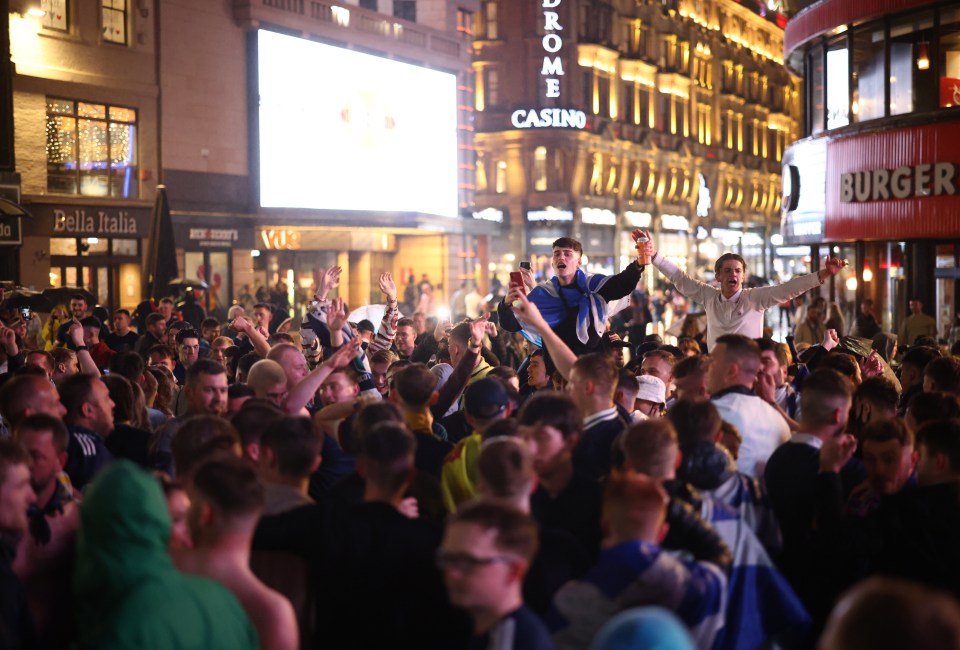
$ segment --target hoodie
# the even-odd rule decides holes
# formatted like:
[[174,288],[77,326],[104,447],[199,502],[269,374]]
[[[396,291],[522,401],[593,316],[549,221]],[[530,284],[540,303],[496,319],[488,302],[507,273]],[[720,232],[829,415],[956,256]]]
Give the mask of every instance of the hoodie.
[[73,588],[81,649],[137,648],[141,650],[200,649],[246,650],[259,647],[256,633],[237,600],[227,589],[208,579],[181,574],[173,565],[167,549],[171,524],[161,487],[155,478],[129,461],[118,461],[102,472],[90,487],[81,509],[81,527],[78,538]]

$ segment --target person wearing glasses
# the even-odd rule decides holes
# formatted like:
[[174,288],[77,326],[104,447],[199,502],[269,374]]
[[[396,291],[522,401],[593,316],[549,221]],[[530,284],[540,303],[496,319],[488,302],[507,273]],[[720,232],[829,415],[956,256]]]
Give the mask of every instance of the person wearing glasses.
[[538,550],[538,527],[531,517],[512,506],[488,500],[482,500],[461,508],[448,522],[442,544],[437,554],[437,563],[442,571],[451,604],[468,612],[473,622],[473,635],[469,647],[484,650],[553,650],[554,645],[545,626],[531,609],[525,606],[522,593],[524,578]]

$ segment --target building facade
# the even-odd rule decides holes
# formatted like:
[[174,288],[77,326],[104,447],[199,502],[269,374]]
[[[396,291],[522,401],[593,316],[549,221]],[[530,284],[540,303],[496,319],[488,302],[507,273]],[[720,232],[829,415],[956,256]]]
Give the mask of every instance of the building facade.
[[712,260],[729,249],[745,255],[753,274],[772,277],[776,269],[791,272],[772,257],[766,245],[779,225],[781,156],[801,127],[800,84],[782,65],[783,15],[760,13],[731,0],[543,0],[524,2],[482,1],[475,34],[476,178],[475,218],[500,224],[503,235],[494,242],[490,265],[504,275],[521,259],[532,259],[539,271],[548,272],[551,242],[566,234],[582,240],[591,270],[617,272],[634,254],[629,232],[636,227],[651,227],[658,247],[692,271],[712,270]]
[[785,53],[789,67],[806,78],[804,138],[789,147],[784,162],[783,238],[788,244],[827,244],[814,247],[814,255],[838,254],[849,259],[853,268],[831,288],[835,301],[852,306],[869,297],[881,306],[885,331],[896,331],[910,300],[922,300],[924,311],[937,318],[940,336],[946,336],[960,306],[960,194],[960,156],[960,7],[960,3],[890,0],[881,4],[864,0],[824,0],[797,14],[786,28]]
[[[157,184],[168,188],[180,275],[209,283],[208,308],[222,317],[231,303],[273,293],[275,301],[299,306],[309,297],[319,266],[341,265],[348,280],[339,292],[355,307],[380,299],[377,280],[382,271],[392,271],[402,289],[403,279],[414,274],[446,289],[473,273],[491,227],[469,217],[473,181],[471,33],[478,0],[234,0],[228,3],[181,0],[12,0],[8,11],[11,46],[16,168],[0,180],[0,195],[19,199],[34,216],[23,220],[22,238],[8,250],[20,252],[13,279],[33,288],[82,285],[91,289],[101,305],[132,307],[144,298],[145,256]],[[306,100],[296,107],[265,94],[265,87],[311,92],[311,101],[338,96],[333,118]],[[386,82],[384,90],[363,87],[359,65],[368,66]],[[433,143],[446,165],[430,167],[432,130],[443,130],[443,142]],[[277,51],[270,60],[262,49],[272,38],[306,57]],[[420,197],[416,190],[442,181],[443,195]],[[437,127],[409,108],[422,99],[424,115],[441,115]],[[391,168],[374,164],[388,153],[401,162]],[[354,95],[337,96],[338,89],[353,82]],[[322,66],[309,56],[332,57]],[[342,188],[328,181],[339,173]]]
[[7,20],[11,55],[16,70],[12,78],[13,142],[16,155],[13,182],[4,185],[33,215],[21,220],[21,240],[18,248],[19,264],[5,271],[22,284],[41,290],[49,286],[86,286],[104,305],[132,307],[140,301],[143,276],[142,263],[150,230],[152,205],[160,169],[158,130],[159,111],[156,66],[155,13],[148,6],[136,11],[126,2],[76,2],[65,0],[46,0],[42,2],[11,2],[2,19]]

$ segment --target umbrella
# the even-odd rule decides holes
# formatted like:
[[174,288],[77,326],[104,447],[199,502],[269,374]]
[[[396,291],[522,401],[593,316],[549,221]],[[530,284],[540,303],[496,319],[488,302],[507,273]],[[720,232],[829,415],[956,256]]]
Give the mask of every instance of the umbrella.
[[4,299],[0,308],[5,309],[19,309],[28,308],[35,312],[51,312],[53,305],[49,299],[39,292],[18,287],[10,291],[4,292]]
[[42,290],[42,295],[53,305],[63,304],[68,305],[71,298],[76,295],[82,295],[89,306],[96,304],[96,297],[88,289],[81,287],[54,287]]
[[165,296],[171,279],[175,278],[178,272],[175,251],[176,251],[170,207],[167,198],[165,185],[158,185],[156,199],[153,211],[150,244],[147,257],[146,295],[158,298]]
[[[368,320],[373,324],[375,329],[378,330],[384,316],[386,310],[386,306],[382,304],[375,304],[371,305],[364,305],[351,312],[348,317],[348,321],[352,323],[358,323],[363,320]],[[401,313],[400,317],[403,317]]]
[[194,289],[199,289],[208,290],[208,284],[202,280],[177,277],[168,281],[168,288],[176,294],[181,294]]

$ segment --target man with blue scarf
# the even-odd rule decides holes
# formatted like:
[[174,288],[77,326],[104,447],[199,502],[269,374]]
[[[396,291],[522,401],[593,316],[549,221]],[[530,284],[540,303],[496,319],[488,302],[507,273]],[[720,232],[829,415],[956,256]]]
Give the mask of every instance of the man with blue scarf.
[[[534,303],[548,324],[576,355],[596,350],[606,329],[607,319],[628,305],[628,296],[636,288],[644,268],[634,261],[618,274],[611,276],[586,273],[580,268],[583,250],[580,242],[567,236],[554,241],[552,265],[556,276],[540,283],[529,292],[528,299]],[[499,323],[503,329],[513,332],[521,331],[531,342],[541,346],[540,332],[515,314],[510,304],[503,300],[498,307]],[[642,235],[641,231],[635,230],[632,234],[635,241]]]

